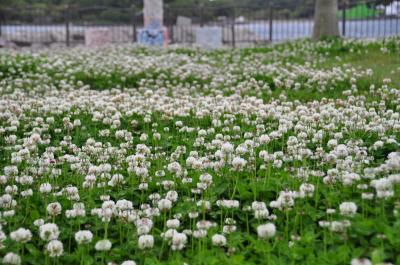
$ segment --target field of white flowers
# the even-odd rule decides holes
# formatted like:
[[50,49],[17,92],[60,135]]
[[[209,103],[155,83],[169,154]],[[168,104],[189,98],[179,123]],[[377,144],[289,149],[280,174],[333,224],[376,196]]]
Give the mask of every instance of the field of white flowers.
[[377,75],[383,68],[355,67],[343,58],[372,56],[400,61],[400,38],[372,42],[346,41],[330,41],[317,43],[302,41],[262,48],[208,51],[178,48],[160,50],[131,46],[117,46],[89,50],[84,48],[32,51],[0,51],[0,256],[3,264],[180,264],[233,264],[349,264],[353,265],[400,264],[400,80],[382,76],[400,76],[400,65]]

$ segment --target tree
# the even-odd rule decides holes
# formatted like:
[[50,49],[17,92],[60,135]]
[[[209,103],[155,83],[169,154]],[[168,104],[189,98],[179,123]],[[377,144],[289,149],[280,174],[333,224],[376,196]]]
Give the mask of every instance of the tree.
[[331,37],[340,36],[338,24],[338,19],[337,15],[338,9],[338,0],[317,0],[315,6],[314,25],[313,34],[313,38],[317,40],[321,39],[323,37]]

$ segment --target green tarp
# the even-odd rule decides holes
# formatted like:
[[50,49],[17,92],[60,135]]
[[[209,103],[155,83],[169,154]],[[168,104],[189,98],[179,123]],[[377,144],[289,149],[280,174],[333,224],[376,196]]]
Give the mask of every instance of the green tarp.
[[[363,19],[373,17],[377,15],[378,13],[378,11],[373,9],[369,7],[364,3],[365,4],[360,4],[356,6],[350,8],[345,11],[346,18],[349,19]],[[338,13],[338,17],[342,18],[342,11],[339,11]]]

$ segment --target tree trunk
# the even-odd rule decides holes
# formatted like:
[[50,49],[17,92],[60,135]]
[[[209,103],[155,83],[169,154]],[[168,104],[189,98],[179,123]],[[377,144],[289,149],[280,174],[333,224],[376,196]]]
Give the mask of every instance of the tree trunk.
[[324,37],[331,37],[340,36],[338,24],[338,19],[337,15],[338,9],[338,0],[316,0],[314,22],[313,39],[318,40]]

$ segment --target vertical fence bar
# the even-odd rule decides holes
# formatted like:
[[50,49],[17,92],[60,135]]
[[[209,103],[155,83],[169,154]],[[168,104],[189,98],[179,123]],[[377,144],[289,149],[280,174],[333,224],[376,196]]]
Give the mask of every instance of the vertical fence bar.
[[137,41],[137,34],[136,17],[136,12],[135,7],[132,6],[132,35],[133,33],[132,38],[133,43],[136,43]]
[[376,21],[377,21],[377,17],[379,17],[379,12],[376,8],[376,6],[374,3],[373,8],[374,6],[374,11],[372,16],[370,17],[369,24],[369,36],[367,37],[371,37],[370,38],[374,36]]
[[[396,30],[395,34],[398,35],[399,35],[400,31],[399,33],[399,24],[400,16],[396,16],[396,28],[395,26]],[[400,7],[396,7],[399,8],[400,10]]]
[[3,22],[3,18],[5,22],[5,14],[3,17],[3,12],[4,11],[0,10],[0,37],[2,36],[2,32]]
[[346,34],[346,11],[347,7],[346,0],[343,1],[342,14],[342,36],[345,36]]
[[64,12],[65,12],[65,22],[66,38],[66,46],[69,47],[70,45],[70,17],[69,6],[67,6]]
[[[369,37],[370,35],[370,21],[372,16],[369,14],[366,19],[366,32],[365,37]],[[375,9],[373,9],[373,12],[375,12]]]
[[269,2],[269,42],[272,43],[273,39],[273,5],[271,0]]
[[386,37],[386,28],[387,24],[386,26],[387,18],[386,11],[385,11],[383,19],[383,37]]
[[202,4],[200,4],[200,8],[199,12],[200,11],[199,15],[200,23],[200,27],[203,27],[204,25],[204,16],[203,18],[204,14],[203,15],[204,11],[204,5]]
[[[170,34],[170,28],[169,24],[170,26],[169,19],[169,10],[167,5],[165,5],[167,4],[163,5],[163,11],[164,9],[163,16],[163,21],[161,22],[162,26],[166,29],[168,33],[167,34],[169,38]],[[164,35],[164,32],[163,33]]]
[[173,12],[171,8],[168,8],[166,9],[167,13],[167,27],[169,32],[168,35],[170,43],[173,44],[174,42],[174,16]]
[[67,20],[66,25],[66,46],[69,47],[70,45],[70,32],[69,23]]
[[236,42],[235,25],[235,19],[236,13],[235,6],[233,6],[232,15],[231,29],[232,35],[232,47],[235,48],[236,46]]

